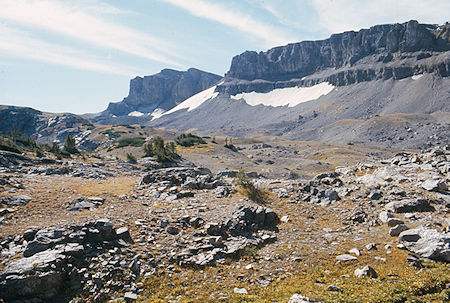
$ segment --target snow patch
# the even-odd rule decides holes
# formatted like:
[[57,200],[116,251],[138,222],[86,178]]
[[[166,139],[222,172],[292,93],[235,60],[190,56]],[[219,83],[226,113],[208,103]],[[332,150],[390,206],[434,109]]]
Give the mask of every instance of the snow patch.
[[130,116],[135,117],[139,117],[144,116],[144,113],[142,113],[138,111],[135,111],[131,112],[127,115]]
[[152,118],[153,119],[151,120],[156,119],[162,116],[165,112],[166,111],[160,108],[157,108],[150,114]]
[[417,74],[419,75],[414,75],[410,78],[412,78],[412,80],[416,80],[420,79],[423,75],[424,74]]
[[252,106],[260,105],[260,104],[268,106],[284,106],[293,107],[299,104],[316,99],[331,92],[335,87],[331,84],[327,82],[322,82],[322,83],[309,87],[294,87],[275,89],[269,92],[265,93],[249,92],[251,93],[243,93],[231,96],[232,99],[244,99],[246,103]]
[[222,82],[212,87],[200,92],[195,95],[192,96],[176,106],[170,110],[160,115],[160,117],[165,115],[170,114],[183,109],[187,109],[187,111],[190,111],[198,107],[206,101],[215,98],[220,93],[216,92],[215,93],[216,86],[221,84],[224,82]]

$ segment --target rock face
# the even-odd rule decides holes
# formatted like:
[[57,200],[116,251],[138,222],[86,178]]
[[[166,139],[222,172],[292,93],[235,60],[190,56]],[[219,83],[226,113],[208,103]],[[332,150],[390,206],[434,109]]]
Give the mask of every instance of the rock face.
[[[107,220],[100,220],[78,226],[74,226],[64,229],[46,229],[30,232],[24,234],[28,241],[23,252],[23,258],[11,262],[0,275],[0,298],[8,302],[32,299],[33,302],[67,302],[65,296],[85,291],[89,288],[89,283],[83,284],[83,280],[88,280],[87,267],[92,269],[99,264],[95,258],[106,251],[113,249],[117,252],[120,247],[125,246],[131,239],[128,233],[120,229],[116,232],[112,223]],[[108,280],[113,278],[120,271],[116,269],[104,275]],[[70,291],[62,291],[63,288],[70,289]]]
[[[374,55],[374,61],[386,63],[399,58],[402,53],[409,53],[421,51],[426,53],[417,54],[417,59],[430,57],[432,52],[441,52],[450,50],[448,37],[449,23],[437,28],[433,25],[419,24],[416,20],[401,24],[391,24],[374,26],[369,29],[363,29],[358,32],[351,31],[333,35],[328,39],[317,41],[307,41],[274,48],[260,53],[247,51],[233,58],[230,70],[226,75],[227,78],[235,78],[243,80],[250,80],[261,79],[270,81],[279,80],[288,80],[294,78],[300,78],[328,68],[339,68],[345,66],[351,66],[363,58]],[[333,84],[340,85],[352,82],[359,82],[365,78],[375,78],[379,72],[382,78],[399,77],[409,72],[407,67],[395,69],[385,69],[381,71],[374,70],[364,73],[356,71],[330,78]],[[446,77],[449,73],[449,64],[448,59],[444,65],[437,65],[432,68]]]
[[158,108],[166,111],[174,107],[178,104],[197,93],[210,87],[219,81],[221,77],[214,74],[192,68],[185,71],[179,71],[168,69],[164,69],[159,73],[154,75],[142,77],[136,77],[130,81],[130,88],[129,95],[120,102],[116,103],[110,103],[107,109],[103,114],[120,116],[127,115],[131,112],[136,111],[144,113],[150,113]]

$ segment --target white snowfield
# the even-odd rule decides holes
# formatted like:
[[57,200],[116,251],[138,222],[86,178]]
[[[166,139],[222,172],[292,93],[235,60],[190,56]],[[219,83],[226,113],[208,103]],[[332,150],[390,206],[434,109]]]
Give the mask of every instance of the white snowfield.
[[155,119],[156,119],[162,116],[165,112],[166,111],[160,108],[156,108],[150,115],[152,116],[152,120]]
[[416,80],[420,79],[423,75],[424,74],[416,74],[418,75],[414,75],[410,78],[412,78],[412,80]]
[[130,116],[135,117],[139,117],[144,116],[144,113],[138,112],[139,111],[135,111],[131,112],[127,115]]
[[[173,108],[157,117],[158,118],[162,116],[170,114],[183,109],[187,109],[187,111],[190,111],[198,107],[206,101],[215,98],[219,94],[218,92],[214,92],[217,86],[217,85],[212,87],[198,93],[187,99]],[[157,118],[155,116],[152,120]],[[219,83],[218,85],[219,85],[223,83]]]
[[252,106],[260,105],[261,104],[267,106],[284,106],[293,107],[299,104],[316,99],[331,92],[335,87],[326,81],[310,87],[294,87],[275,89],[266,93],[256,93],[258,92],[242,93],[231,96],[232,99],[244,99],[246,103]]

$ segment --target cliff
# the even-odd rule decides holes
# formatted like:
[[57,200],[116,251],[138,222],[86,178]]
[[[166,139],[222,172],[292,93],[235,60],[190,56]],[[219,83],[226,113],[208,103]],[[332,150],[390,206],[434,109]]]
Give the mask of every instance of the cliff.
[[264,52],[247,51],[233,58],[230,69],[226,75],[226,83],[218,91],[233,94],[246,91],[266,91],[272,89],[298,85],[303,86],[309,86],[325,81],[337,86],[347,85],[367,81],[382,79],[401,79],[420,73],[436,73],[443,77],[450,76],[450,61],[448,53],[450,49],[450,23],[440,26],[425,24],[419,24],[416,20],[401,24],[378,25],[357,32],[351,31],[333,35],[328,39],[316,41],[305,41],[274,48]]
[[168,69],[164,69],[159,73],[154,75],[142,77],[136,77],[130,81],[130,86],[129,95],[120,102],[116,103],[110,103],[105,114],[120,116],[126,115],[134,111],[145,113],[150,113],[159,108],[165,110],[169,110],[181,102],[193,95],[213,85],[222,78],[217,75],[192,68],[185,71],[179,71]]

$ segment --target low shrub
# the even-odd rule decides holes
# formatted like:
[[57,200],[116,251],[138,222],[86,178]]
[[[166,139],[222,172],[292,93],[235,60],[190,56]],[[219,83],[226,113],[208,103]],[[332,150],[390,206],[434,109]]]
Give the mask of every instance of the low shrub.
[[258,203],[264,203],[267,197],[267,192],[259,188],[253,183],[252,179],[247,176],[243,170],[240,170],[233,181],[233,184],[237,186],[240,192],[251,200]]
[[205,144],[206,142],[200,137],[190,133],[186,134],[182,134],[176,137],[175,141],[176,143],[177,144],[181,146],[188,147],[199,144]]
[[131,138],[123,138],[119,140],[118,139],[118,143],[117,148],[120,148],[128,146],[140,147],[144,145],[145,141],[145,138],[143,137],[133,137]]
[[134,164],[137,163],[137,159],[136,158],[133,154],[129,153],[126,154],[127,161]]
[[168,162],[169,163],[177,162],[180,157],[176,152],[175,146],[174,142],[165,143],[162,137],[156,137],[150,142],[144,145],[144,157],[155,157],[159,163],[164,163]]

